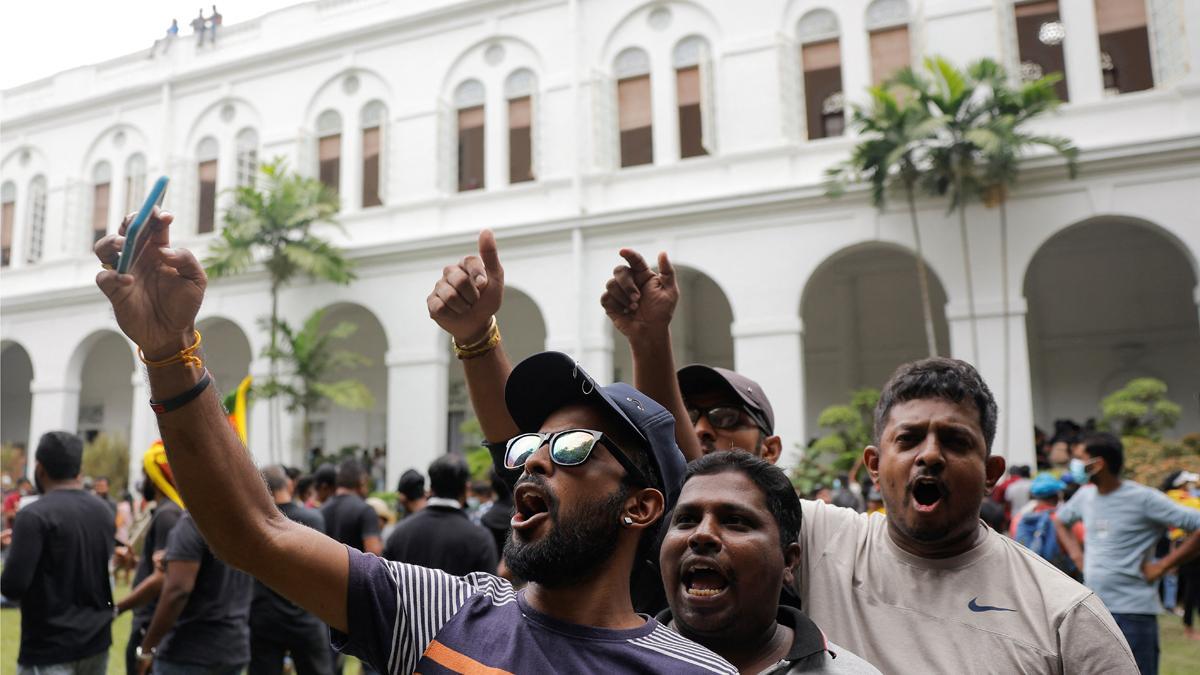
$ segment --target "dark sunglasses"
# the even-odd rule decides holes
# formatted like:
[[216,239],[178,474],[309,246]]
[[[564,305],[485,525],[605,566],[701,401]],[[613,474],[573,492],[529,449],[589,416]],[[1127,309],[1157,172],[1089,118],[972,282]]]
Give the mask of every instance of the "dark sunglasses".
[[504,458],[505,467],[514,470],[521,470],[528,458],[542,446],[549,443],[551,460],[557,465],[570,467],[583,464],[590,456],[597,444],[603,444],[633,479],[640,485],[651,485],[645,476],[620,448],[601,432],[587,429],[570,429],[561,431],[541,433],[535,432],[518,435],[507,441]]
[[746,414],[750,419],[752,425],[769,434],[764,423],[751,411],[734,406],[726,406],[722,405],[708,408],[697,408],[689,407],[687,411],[690,421],[694,425],[698,422],[701,416],[705,417],[713,428],[723,430],[732,430],[742,426],[742,415]]

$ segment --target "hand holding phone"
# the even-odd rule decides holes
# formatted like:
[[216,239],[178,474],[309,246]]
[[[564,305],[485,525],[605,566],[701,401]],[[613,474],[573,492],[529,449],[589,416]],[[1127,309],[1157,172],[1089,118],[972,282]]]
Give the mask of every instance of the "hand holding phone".
[[169,180],[167,176],[161,176],[156,180],[145,201],[126,230],[126,238],[117,263],[117,271],[121,274],[128,273],[134,259],[144,244],[145,236],[149,231],[147,224],[155,207],[161,205]]

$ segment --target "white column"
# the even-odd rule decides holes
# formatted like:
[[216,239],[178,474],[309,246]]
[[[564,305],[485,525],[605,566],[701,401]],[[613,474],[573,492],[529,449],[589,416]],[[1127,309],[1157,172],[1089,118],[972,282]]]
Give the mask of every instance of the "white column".
[[340,183],[340,191],[343,211],[356,211],[361,208],[362,196],[362,136],[360,116],[361,109],[347,116],[346,125],[343,130],[343,152]]
[[[251,403],[248,418],[247,438],[250,452],[256,464],[262,465],[272,462],[270,440],[271,436],[270,421],[271,421],[270,410],[272,403],[269,399],[255,397]],[[270,377],[270,368],[268,359],[261,358],[251,361],[250,371],[254,384],[260,386],[266,383]]]
[[489,191],[502,188],[508,184],[508,156],[506,151],[507,141],[507,116],[502,104],[503,100],[502,92],[493,91],[502,85],[498,84],[488,89],[485,107],[484,149],[485,155],[485,189]]
[[388,373],[387,461],[387,485],[394,485],[403,471],[411,467],[424,473],[433,459],[445,453],[447,440],[448,353],[442,349],[427,353],[420,353],[389,351],[386,358]]
[[153,442],[161,438],[157,423],[157,418],[148,402],[151,397],[150,388],[141,368],[135,369],[131,379],[133,394],[129,448],[129,485],[133,485],[140,475],[143,455]]
[[[1010,466],[1023,464],[1034,465],[1032,385],[1025,319],[1026,307],[1024,298],[1010,298],[1009,312],[1006,317],[999,302],[990,300],[976,305],[976,318],[980,347],[979,362],[974,362],[971,355],[970,321],[965,306],[952,304],[947,307],[947,318],[950,329],[951,356],[973,364],[991,391],[999,409],[996,435],[992,451],[1006,458]],[[1004,328],[1007,323],[1009,334],[1009,359],[1006,379],[1004,363]]]
[[804,370],[801,320],[797,317],[760,317],[736,321],[732,327],[735,367],[736,371],[758,382],[771,403],[775,417],[775,433],[782,438],[783,452],[779,466],[789,467],[798,459],[797,445],[803,447],[806,437],[804,417]]
[[35,379],[30,385],[31,399],[31,412],[27,469],[27,475],[32,480],[34,467],[33,456],[41,436],[47,432],[61,430],[76,433],[78,426],[80,383],[49,382]]
[[669,49],[656,62],[652,63],[651,81],[652,121],[652,140],[655,165],[673,164],[679,161],[680,156],[679,141],[678,113],[676,102],[676,75],[671,63],[671,55]]
[[[872,84],[871,61],[868,34],[865,27],[865,16],[863,10],[839,12],[839,20],[842,25],[840,34],[841,64],[843,90],[847,104],[846,108],[849,112],[849,103],[864,103],[867,99],[867,88]],[[847,133],[851,132],[848,125]],[[800,114],[805,115],[803,109]]]
[[1100,52],[1094,3],[1090,0],[1076,0],[1058,3],[1060,15],[1066,33],[1063,45],[1068,93],[1071,104],[1098,101],[1103,97],[1103,79],[1100,61]]

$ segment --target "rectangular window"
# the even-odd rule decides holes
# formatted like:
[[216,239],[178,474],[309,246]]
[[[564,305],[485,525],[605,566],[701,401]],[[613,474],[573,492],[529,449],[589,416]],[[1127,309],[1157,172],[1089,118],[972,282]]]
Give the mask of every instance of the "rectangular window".
[[319,180],[336,193],[339,191],[340,179],[340,164],[341,134],[335,134],[322,137],[318,141],[319,175]]
[[0,204],[0,266],[9,266],[11,259],[15,211],[15,201],[7,201]]
[[197,232],[202,234],[213,232],[215,223],[216,195],[217,160],[209,160],[198,163],[199,189],[199,202]]
[[257,170],[257,149],[239,149],[237,155],[237,187],[254,186]]
[[363,184],[362,191],[362,204],[363,208],[381,205],[380,190],[380,155],[381,133],[380,127],[363,128],[362,145],[363,158],[362,175]]
[[676,71],[677,87],[677,98],[680,140],[680,157],[685,158],[709,154],[703,145],[703,124],[701,104],[700,72],[698,65],[685,68],[681,68]]
[[871,31],[869,38],[873,84],[878,85],[894,75],[898,71],[910,64],[910,47],[908,29],[906,25]]
[[144,174],[127,175],[125,182],[126,192],[126,202],[125,213],[129,213],[140,209],[142,202],[145,197],[144,190],[145,182],[145,178]]
[[458,192],[479,189],[485,187],[484,123],[485,115],[484,106],[477,106],[458,110]]
[[110,183],[96,184],[93,188],[92,213],[92,244],[96,243],[107,234],[107,227],[110,192]]
[[1056,0],[1046,0],[1018,5],[1014,9],[1016,21],[1021,81],[1030,81],[1054,73],[1061,73],[1064,78],[1055,85],[1056,93],[1062,101],[1068,101],[1068,94],[1063,47],[1064,32]]
[[41,186],[31,190],[30,213],[29,221],[30,225],[29,236],[29,246],[26,252],[26,261],[30,263],[38,262],[41,258],[43,249],[46,212],[46,194],[45,187]]
[[1095,0],[1095,6],[1101,56],[1102,73],[1105,91],[1111,94],[1124,93],[1149,89],[1154,86],[1145,3],[1140,0]]
[[651,83],[649,74],[618,80],[618,95],[621,166],[626,167],[653,163]]
[[532,101],[530,96],[508,100],[509,153],[509,183],[525,182],[534,180],[532,161]]
[[[839,95],[842,91],[842,83],[840,65],[840,45],[837,39],[803,45],[801,54],[804,73],[804,90],[808,137],[814,139],[842,135],[844,128],[844,117]],[[832,108],[827,109],[827,102],[831,105],[837,103],[835,113]]]

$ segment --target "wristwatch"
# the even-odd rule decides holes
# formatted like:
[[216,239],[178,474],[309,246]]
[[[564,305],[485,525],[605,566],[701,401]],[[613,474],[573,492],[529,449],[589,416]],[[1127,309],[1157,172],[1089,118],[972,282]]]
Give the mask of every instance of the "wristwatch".
[[154,659],[156,655],[156,648],[151,648],[148,650],[144,650],[140,645],[136,647],[135,653],[137,660],[144,662],[148,662]]

